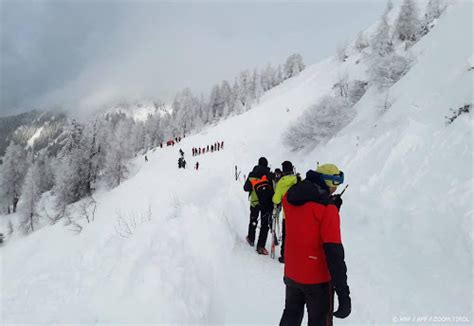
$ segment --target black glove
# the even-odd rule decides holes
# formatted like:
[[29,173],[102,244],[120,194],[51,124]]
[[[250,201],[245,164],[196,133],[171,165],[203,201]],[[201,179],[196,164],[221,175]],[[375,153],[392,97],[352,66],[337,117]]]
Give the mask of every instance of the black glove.
[[351,312],[351,299],[349,295],[338,295],[339,306],[337,311],[333,313],[334,316],[338,318],[346,318]]
[[340,211],[340,207],[342,206],[343,201],[340,195],[336,194],[338,195],[332,195],[331,198],[335,206],[337,207],[338,211]]

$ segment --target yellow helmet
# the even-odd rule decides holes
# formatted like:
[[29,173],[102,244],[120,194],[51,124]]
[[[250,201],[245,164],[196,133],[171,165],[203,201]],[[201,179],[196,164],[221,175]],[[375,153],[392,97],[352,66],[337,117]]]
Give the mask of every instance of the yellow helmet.
[[316,172],[320,173],[323,179],[328,187],[336,187],[344,182],[344,173],[341,171],[339,169],[336,165],[332,164],[324,164],[322,165],[318,165],[317,169],[316,167]]

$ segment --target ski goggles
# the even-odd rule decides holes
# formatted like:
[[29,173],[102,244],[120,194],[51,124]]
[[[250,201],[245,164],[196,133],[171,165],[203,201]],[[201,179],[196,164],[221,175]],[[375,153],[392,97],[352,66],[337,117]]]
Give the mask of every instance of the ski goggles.
[[344,181],[344,174],[341,170],[340,173],[336,175],[321,174],[323,179],[326,180],[332,181],[333,186],[337,186],[343,183]]

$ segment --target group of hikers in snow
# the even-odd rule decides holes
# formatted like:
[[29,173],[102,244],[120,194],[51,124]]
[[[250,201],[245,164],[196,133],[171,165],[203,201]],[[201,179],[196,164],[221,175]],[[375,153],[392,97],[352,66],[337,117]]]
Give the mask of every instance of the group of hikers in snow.
[[215,142],[214,144],[205,146],[203,147],[193,147],[192,150],[192,156],[195,156],[203,154],[209,152],[219,151],[224,148],[224,141],[220,141],[222,142]]
[[[178,160],[178,168],[182,168],[185,169],[187,164],[185,159],[184,158],[184,151],[181,149],[179,150],[180,156]],[[199,170],[199,163],[197,160],[194,167],[196,169],[194,170]]]
[[[249,193],[250,209],[250,218],[246,240],[250,246],[255,246],[257,224],[260,218],[260,229],[256,247],[257,253],[263,255],[270,254],[265,247],[269,230],[272,230],[272,252],[276,242],[275,222],[282,214],[282,240],[279,261],[284,264],[285,306],[280,322],[282,326],[301,325],[306,304],[308,313],[308,325],[332,325],[332,316],[345,319],[351,312],[350,292],[347,283],[347,270],[344,258],[344,250],[341,242],[339,213],[342,203],[341,196],[345,189],[339,194],[335,194],[336,188],[344,182],[344,173],[334,164],[317,165],[316,170],[309,170],[304,181],[295,172],[293,164],[289,161],[282,162],[282,168],[271,172],[266,157],[261,157],[257,164],[249,174],[244,185],[244,190]],[[337,295],[339,304],[337,311],[333,312],[333,301],[334,291]]]

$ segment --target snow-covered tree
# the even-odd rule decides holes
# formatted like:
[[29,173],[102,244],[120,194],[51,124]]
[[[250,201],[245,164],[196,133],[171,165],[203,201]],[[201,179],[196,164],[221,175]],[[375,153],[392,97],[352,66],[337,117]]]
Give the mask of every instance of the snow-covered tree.
[[341,62],[345,62],[345,61],[348,57],[347,50],[348,46],[346,42],[342,42],[344,43],[339,43],[336,48],[336,55],[337,59]]
[[55,185],[53,190],[56,195],[56,201],[57,207],[62,209],[67,205],[76,201],[86,196],[90,191],[90,180],[88,176],[89,168],[89,156],[88,147],[84,142],[84,126],[73,120],[68,130],[65,141],[65,145],[60,153],[55,165]]
[[3,163],[0,178],[0,197],[2,197],[7,207],[7,213],[15,213],[16,211],[22,188],[28,165],[26,161],[26,153],[21,146],[11,142],[7,148],[3,159]]
[[338,96],[326,96],[314,106],[306,110],[300,118],[286,130],[283,140],[285,144],[293,150],[296,150],[308,146],[315,146],[321,142],[327,140],[338,132],[351,121],[354,116],[354,112],[350,108],[346,100]]
[[106,182],[112,187],[118,186],[128,175],[128,162],[133,156],[133,144],[129,136],[130,135],[132,123],[128,120],[122,120],[117,124],[115,128],[111,133],[109,139],[109,145],[107,150],[105,172]]
[[258,103],[259,100],[263,93],[263,90],[261,84],[261,76],[257,69],[254,69],[252,76],[251,87],[251,97],[254,101]]
[[275,86],[276,82],[276,72],[274,68],[273,68],[271,64],[268,64],[264,70],[263,70],[261,78],[261,84],[263,91],[266,91],[270,89]]
[[251,92],[251,87],[252,79],[250,74],[248,70],[247,70],[240,72],[239,79],[239,93],[238,97],[243,106],[247,109],[249,109],[252,101]]
[[354,44],[355,48],[359,51],[361,51],[368,47],[369,45],[369,43],[365,34],[362,31],[358,33],[358,34]]
[[391,0],[388,0],[386,4],[385,11],[384,9],[384,14],[382,15],[387,16],[393,8],[393,4]]
[[197,98],[194,96],[189,88],[187,88],[182,91],[176,95],[172,105],[173,109],[172,117],[174,124],[175,129],[173,134],[176,136],[180,136],[187,133],[193,129],[193,120],[197,114],[198,102]]
[[393,46],[391,41],[389,24],[388,24],[386,15],[383,15],[375,33],[371,41],[371,46],[374,53],[380,56],[385,56],[393,51]]
[[285,79],[291,78],[291,77],[295,76],[301,72],[305,67],[302,56],[300,54],[296,53],[291,55],[287,58],[287,59],[285,63],[284,70],[284,75]]
[[34,231],[36,225],[38,220],[37,205],[42,193],[41,190],[41,169],[36,162],[31,164],[26,175],[23,186],[23,191],[20,199],[19,210],[20,215],[21,219],[20,221],[20,225],[22,229],[25,233],[29,233]]
[[37,155],[34,161],[35,165],[39,172],[40,177],[39,188],[41,193],[48,191],[52,189],[54,185],[54,175],[51,164],[51,159],[49,156],[47,151],[43,148]]
[[415,42],[418,37],[419,26],[420,28],[418,9],[417,5],[414,0],[404,0],[401,6],[399,15],[395,23],[395,35],[402,41],[406,41]]

